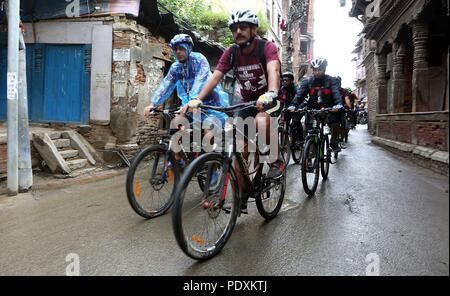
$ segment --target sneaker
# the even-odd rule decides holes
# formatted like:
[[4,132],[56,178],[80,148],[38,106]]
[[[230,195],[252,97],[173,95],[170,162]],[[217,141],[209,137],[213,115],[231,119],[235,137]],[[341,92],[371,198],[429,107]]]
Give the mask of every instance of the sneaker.
[[243,203],[245,202],[241,202],[241,206],[240,213],[243,214],[248,214],[247,202]]
[[333,145],[332,144],[331,149],[334,153],[338,153],[341,152],[341,148],[337,145]]
[[[248,214],[247,202],[241,201],[240,215],[241,214]],[[221,208],[225,211],[224,212],[228,214],[231,213],[231,206],[230,204],[226,204]]]
[[[184,161],[182,160],[178,160],[177,163],[178,161],[178,165],[181,170],[183,170],[185,167],[186,166]],[[168,161],[168,168],[173,168],[173,165],[171,161]]]
[[277,161],[272,164],[268,173],[267,174],[267,178],[272,179],[276,179],[281,177],[282,176],[281,163],[280,161]]

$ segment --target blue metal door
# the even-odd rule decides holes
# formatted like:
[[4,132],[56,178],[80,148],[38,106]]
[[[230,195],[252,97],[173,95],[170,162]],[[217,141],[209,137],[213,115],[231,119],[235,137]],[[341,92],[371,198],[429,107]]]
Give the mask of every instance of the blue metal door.
[[43,121],[61,122],[68,123],[87,123],[89,114],[89,94],[90,50],[88,46],[78,45],[46,45],[45,54],[45,62],[43,100]]
[[[27,69],[28,89],[29,111],[30,121],[37,122],[85,123],[89,121],[90,89],[90,79],[91,45],[64,45],[42,44],[29,44],[27,47]],[[6,78],[7,48],[2,46],[0,50],[0,120],[6,120]]]

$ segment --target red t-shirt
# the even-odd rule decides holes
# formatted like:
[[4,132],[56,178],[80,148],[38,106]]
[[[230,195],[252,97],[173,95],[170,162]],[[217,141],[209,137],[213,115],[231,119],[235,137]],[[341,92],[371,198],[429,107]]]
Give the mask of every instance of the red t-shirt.
[[[261,64],[258,54],[258,45],[260,40],[256,38],[256,45],[254,50],[248,55],[244,55],[239,47],[238,47],[236,61],[237,59],[237,73],[235,73],[237,79],[240,85],[240,91],[243,101],[252,101],[257,100],[259,96],[268,91],[268,79],[266,71],[266,67]],[[230,65],[230,61],[232,49],[230,48],[226,49],[221,58],[216,68],[219,71],[225,74],[232,69],[232,65]],[[279,61],[278,50],[274,43],[266,41],[264,52],[267,64],[272,61]]]

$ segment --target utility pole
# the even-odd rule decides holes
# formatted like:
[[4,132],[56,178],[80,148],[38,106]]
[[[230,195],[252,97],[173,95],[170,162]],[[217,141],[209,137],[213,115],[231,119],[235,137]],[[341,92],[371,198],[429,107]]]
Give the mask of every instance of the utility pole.
[[8,55],[7,78],[7,121],[8,125],[7,130],[7,138],[8,142],[7,147],[8,160],[7,165],[7,183],[8,195],[13,196],[18,195],[18,86],[19,64],[19,31],[20,9],[20,0],[9,0],[7,3],[8,25]]
[[33,184],[33,179],[30,144],[29,133],[28,110],[27,82],[26,67],[26,47],[22,30],[21,29],[19,48],[19,84],[18,95],[19,93],[18,102],[19,103],[18,110],[18,133],[19,137],[18,141],[19,147],[18,169],[19,183],[19,192],[27,192]]

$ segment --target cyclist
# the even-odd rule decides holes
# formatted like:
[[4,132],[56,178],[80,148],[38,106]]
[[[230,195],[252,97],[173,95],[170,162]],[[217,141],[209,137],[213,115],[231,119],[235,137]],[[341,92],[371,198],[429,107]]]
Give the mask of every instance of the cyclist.
[[280,102],[285,106],[289,106],[294,98],[296,94],[297,90],[297,88],[294,82],[294,76],[292,72],[286,71],[288,72],[284,72],[281,76],[282,81],[282,85],[280,90],[279,97]]
[[[260,130],[265,128],[266,134],[266,140],[270,139],[270,115],[263,111],[276,101],[280,87],[280,70],[281,66],[277,48],[274,43],[259,38],[256,32],[259,25],[258,16],[249,10],[245,10],[232,13],[229,18],[228,25],[232,33],[235,44],[224,51],[215,71],[198,96],[198,101],[193,102],[193,106],[198,105],[208,97],[208,95],[213,89],[223,78],[226,73],[232,69],[240,86],[240,94],[243,102],[254,101],[258,99],[257,106],[257,110],[253,109],[247,109],[239,112],[239,116],[244,119],[251,117],[255,118],[256,128]],[[270,178],[277,178],[282,175],[281,168],[281,162],[278,160],[272,164],[267,176]],[[247,194],[243,193],[242,212],[246,213],[246,208]],[[241,182],[241,188],[246,192],[248,191]]]
[[[189,111],[187,103],[193,98],[197,97],[202,88],[211,75],[210,67],[208,61],[205,56],[200,53],[193,51],[193,40],[188,34],[177,34],[170,42],[170,46],[174,52],[177,61],[172,64],[167,75],[153,94],[150,105],[145,108],[144,115],[147,116],[153,108],[160,106],[171,97],[175,89],[184,107],[181,112],[181,116],[187,117],[191,121],[193,120],[192,113]],[[229,106],[229,101],[228,94],[224,92],[221,86],[217,85],[205,99],[205,104],[219,106]],[[209,110],[206,115],[202,113],[202,121],[209,119],[212,121],[220,120],[223,125],[227,117],[224,113]]]
[[[290,106],[297,92],[297,88],[294,82],[294,76],[292,72],[287,71],[281,75],[282,79],[282,85],[280,91],[279,99],[282,103],[283,107],[286,106]],[[284,113],[284,122],[289,123],[292,117],[292,123],[298,126],[297,131],[303,131],[303,128],[301,126],[301,121],[302,115],[293,116],[293,118],[291,113],[287,112],[288,113]],[[300,140],[300,136],[295,135],[294,137],[300,141],[299,143],[300,146],[304,144]]]
[[[299,108],[307,107],[312,109],[333,108],[334,112],[328,115],[328,125],[330,126],[332,134],[330,142],[331,149],[335,152],[341,151],[338,144],[340,128],[340,111],[343,107],[343,102],[341,94],[339,90],[339,82],[334,78],[325,74],[328,63],[326,59],[322,58],[316,58],[311,61],[310,65],[313,71],[313,76],[303,80],[291,105],[290,108],[301,107]],[[299,136],[303,137],[302,131]],[[309,98],[307,101],[306,99],[309,94]]]
[[355,107],[356,109],[355,103],[358,99],[358,97],[353,93],[351,88],[344,88],[342,92],[343,96],[345,99],[345,107],[346,109],[352,111],[349,113],[352,125],[355,126],[356,124],[357,112],[356,114]]

